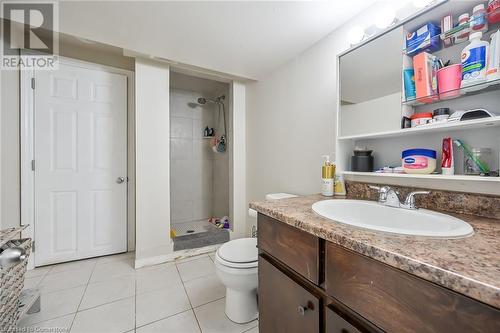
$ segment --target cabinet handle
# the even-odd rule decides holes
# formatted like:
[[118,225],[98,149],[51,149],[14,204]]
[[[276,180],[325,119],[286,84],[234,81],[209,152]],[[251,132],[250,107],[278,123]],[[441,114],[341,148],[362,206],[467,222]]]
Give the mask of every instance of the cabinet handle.
[[297,309],[299,315],[304,316],[306,312],[306,311],[310,310],[314,310],[314,304],[310,301],[309,301],[306,306],[299,305]]
[[302,316],[304,316],[306,311],[308,310],[308,308],[303,306],[298,306],[297,311],[298,309],[298,314]]

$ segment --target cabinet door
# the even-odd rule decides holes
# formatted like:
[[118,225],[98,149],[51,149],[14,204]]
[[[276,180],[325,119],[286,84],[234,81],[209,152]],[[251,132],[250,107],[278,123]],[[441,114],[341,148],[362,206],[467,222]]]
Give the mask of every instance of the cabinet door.
[[295,332],[300,333],[319,332],[319,299],[287,276],[262,257],[259,257],[259,285],[258,289],[259,301],[259,333],[293,333]]
[[360,331],[331,309],[327,307],[326,312],[326,333],[362,333]]

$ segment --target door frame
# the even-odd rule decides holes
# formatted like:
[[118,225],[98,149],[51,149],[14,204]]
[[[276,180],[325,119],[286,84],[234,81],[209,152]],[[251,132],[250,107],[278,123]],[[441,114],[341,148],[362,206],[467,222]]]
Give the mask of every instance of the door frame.
[[[36,70],[20,70],[20,167],[20,189],[21,195],[20,200],[21,226],[30,225],[22,232],[22,237],[29,237],[36,245],[35,232],[36,224],[34,211],[35,205],[34,173],[32,169],[32,160],[34,160],[34,114],[35,110],[34,91],[32,87],[32,79],[36,79]],[[135,99],[135,75],[133,71],[66,57],[58,56],[59,61],[74,66],[88,69],[105,71],[109,73],[125,75],[127,79],[127,143],[127,198],[126,207],[127,251],[135,251]],[[28,269],[35,268],[34,255],[29,256]]]

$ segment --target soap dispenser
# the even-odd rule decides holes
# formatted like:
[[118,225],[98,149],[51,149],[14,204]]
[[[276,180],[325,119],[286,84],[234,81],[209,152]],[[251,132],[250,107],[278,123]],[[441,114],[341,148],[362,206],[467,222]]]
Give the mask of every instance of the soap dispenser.
[[335,170],[335,166],[330,160],[330,156],[328,155],[324,155],[322,156],[326,159],[322,167],[322,189],[321,194],[324,196],[333,196],[334,194],[334,186]]

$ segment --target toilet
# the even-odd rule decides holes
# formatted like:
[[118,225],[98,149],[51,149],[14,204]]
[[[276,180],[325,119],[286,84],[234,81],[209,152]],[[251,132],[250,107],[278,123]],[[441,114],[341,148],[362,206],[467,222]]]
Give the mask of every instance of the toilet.
[[[258,318],[257,292],[258,278],[258,259],[257,238],[242,238],[229,241],[221,246],[217,251],[215,255],[215,259],[216,273],[219,278],[226,288],[226,303],[225,312],[227,317],[232,321],[240,324],[249,322]],[[287,198],[296,197],[297,196],[285,193],[266,194],[266,200],[277,200]]]
[[258,264],[257,238],[242,238],[227,242],[220,247],[216,253],[215,258],[216,273],[226,288],[226,302],[225,313],[230,320],[237,323],[246,323],[258,318],[257,298]]

